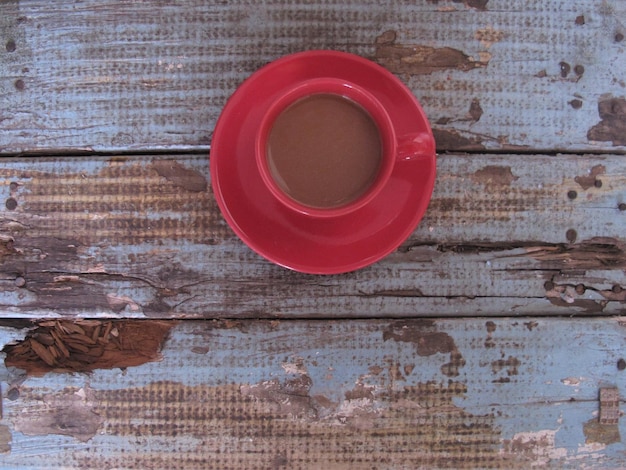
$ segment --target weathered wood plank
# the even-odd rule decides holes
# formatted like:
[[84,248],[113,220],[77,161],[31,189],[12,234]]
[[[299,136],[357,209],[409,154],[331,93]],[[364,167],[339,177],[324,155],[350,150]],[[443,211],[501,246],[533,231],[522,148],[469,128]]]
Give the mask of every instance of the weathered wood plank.
[[480,149],[517,149],[624,152],[626,123],[624,27],[626,8],[620,0],[560,0],[547,3],[530,0],[438,1],[405,1],[335,0],[316,3],[300,0],[159,2],[106,1],[56,2],[52,9],[47,1],[3,1],[0,6],[0,153],[59,150],[106,151],[168,149],[208,149],[214,124],[230,93],[257,68],[285,54],[308,49],[327,48],[355,53],[377,61],[402,78],[420,99],[433,124],[439,150]]
[[[626,382],[623,319],[495,319],[477,318],[391,321],[294,321],[182,322],[173,326],[162,353],[162,360],[127,369],[97,370],[90,375],[49,373],[42,378],[25,376],[15,369],[0,369],[4,415],[0,421],[0,467],[17,469],[102,467],[107,468],[217,468],[225,469],[402,468],[622,468],[626,465],[623,415],[616,424],[599,424],[599,388],[616,387],[623,407]],[[0,345],[25,337],[25,330],[0,327]]]
[[196,317],[348,317],[442,315],[624,314],[626,306],[626,163],[622,156],[572,156],[444,155],[439,158],[439,175],[432,202],[423,222],[399,250],[371,267],[349,274],[333,276],[301,275],[270,264],[247,248],[229,229],[219,213],[210,188],[207,157],[199,155],[180,156],[110,157],[36,159],[5,159],[0,170],[0,190],[6,199],[0,209],[0,308],[3,316],[33,317],[59,315],[183,318]]

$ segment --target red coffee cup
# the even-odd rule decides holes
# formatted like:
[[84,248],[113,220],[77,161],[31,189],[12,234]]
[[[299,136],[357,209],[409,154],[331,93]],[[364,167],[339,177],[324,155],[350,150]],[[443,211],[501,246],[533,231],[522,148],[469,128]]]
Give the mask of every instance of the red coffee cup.
[[[397,77],[374,62],[355,55],[337,51],[314,50],[289,55],[269,63],[250,76],[229,99],[217,122],[211,145],[210,164],[212,187],[217,203],[227,223],[250,248],[273,263],[301,272],[315,274],[337,274],[363,268],[385,257],[399,247],[417,226],[426,211],[433,191],[436,173],[435,143],[426,115],[414,95]],[[290,174],[285,173],[284,161],[291,161],[290,150],[283,151],[281,135],[298,135],[298,128],[308,131],[310,122],[326,124],[325,132],[353,121],[364,123],[348,142],[363,143],[353,155],[366,154],[374,147],[378,151],[370,178],[363,179],[362,191],[348,192],[351,197],[325,200],[321,203],[307,199],[295,191]],[[323,166],[303,170],[301,181],[320,176],[311,187],[323,184],[325,180],[346,181],[338,167],[332,168],[334,157],[329,159],[331,169],[323,170]],[[302,110],[327,99],[342,105],[336,116],[331,112],[318,119],[302,120]],[[306,159],[294,159],[296,171],[307,158],[315,160],[315,152],[308,152]],[[313,137],[317,153],[325,150],[317,145],[325,139]],[[345,112],[353,117],[334,120]],[[376,138],[362,141],[358,134]],[[363,134],[365,127],[374,131]],[[309,143],[299,149],[309,150]]]
[[[388,182],[397,161],[434,155],[434,142],[429,131],[419,132],[398,137],[387,111],[374,95],[358,85],[346,80],[329,77],[321,77],[301,82],[283,92],[268,109],[261,121],[255,140],[255,157],[259,172],[264,183],[276,199],[291,210],[307,216],[319,218],[340,217],[362,208],[378,195]],[[281,117],[288,119],[299,116],[306,112],[307,122],[298,128],[298,122],[286,124],[294,135],[289,141],[295,152],[309,153],[307,148],[300,148],[308,142],[316,148],[304,158],[322,160],[322,156],[317,154],[332,153],[310,174],[303,168],[291,182],[280,176],[270,154],[270,142]],[[308,193],[317,191],[316,199],[323,199],[326,180],[336,179],[335,186],[352,187],[362,181],[355,182],[350,170],[372,173],[363,175],[363,188],[351,197],[340,198],[340,202],[320,205],[301,200],[286,189],[293,184],[308,185]],[[354,132],[353,139],[363,138],[378,143],[378,164],[370,170],[361,170],[368,164],[374,149],[361,148],[362,155],[353,152],[361,143],[345,137],[354,126],[354,122],[342,122],[341,109],[350,106],[357,108],[367,117],[363,119],[358,115],[359,111],[343,114],[355,121],[371,120],[370,133],[376,133],[375,137]],[[315,103],[303,111],[294,111],[289,117],[284,117],[286,112],[306,100]],[[295,159],[291,167],[299,164],[300,155],[287,153],[284,157]],[[333,142],[323,142],[331,138],[327,134],[333,134],[335,140],[349,140],[341,146]],[[328,100],[326,111],[319,104],[320,100]],[[333,99],[342,104],[329,107]],[[352,160],[352,165],[341,165],[345,160]],[[322,128],[312,133],[308,127]],[[349,159],[341,151],[353,154]],[[303,161],[302,165],[311,166],[308,161]]]

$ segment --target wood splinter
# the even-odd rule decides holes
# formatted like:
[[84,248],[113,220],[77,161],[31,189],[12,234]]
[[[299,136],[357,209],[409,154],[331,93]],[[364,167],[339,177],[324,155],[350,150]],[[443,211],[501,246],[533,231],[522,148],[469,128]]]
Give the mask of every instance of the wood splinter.
[[25,370],[32,375],[41,375],[49,371],[62,372],[89,372],[99,368],[129,367],[160,359],[160,351],[170,329],[175,322],[130,320],[112,321],[78,320],[74,321],[62,320],[46,321],[39,322],[36,329],[29,334],[23,341],[5,346],[3,350],[6,354],[5,365]]

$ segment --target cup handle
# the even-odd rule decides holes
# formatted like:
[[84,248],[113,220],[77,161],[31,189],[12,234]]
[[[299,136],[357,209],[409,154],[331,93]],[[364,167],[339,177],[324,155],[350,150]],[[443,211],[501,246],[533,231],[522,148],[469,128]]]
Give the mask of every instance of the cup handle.
[[431,133],[426,131],[416,133],[403,135],[398,138],[397,151],[397,160],[414,160],[424,158],[430,158],[435,155],[435,142]]

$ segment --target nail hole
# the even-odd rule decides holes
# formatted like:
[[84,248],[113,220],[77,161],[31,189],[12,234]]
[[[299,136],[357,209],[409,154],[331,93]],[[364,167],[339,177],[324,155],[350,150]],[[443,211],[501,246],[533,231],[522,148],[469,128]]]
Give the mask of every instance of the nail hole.
[[575,100],[571,100],[569,103],[573,109],[579,109],[582,107],[583,103],[582,101],[578,99],[573,99]]
[[544,284],[544,289],[547,291],[551,291],[555,286],[553,282],[551,281],[546,281]]
[[571,69],[571,67],[568,63],[564,62],[560,62],[559,64],[561,72],[561,76],[562,78],[566,78],[569,73]]
[[582,284],[578,284],[575,288],[575,290],[578,295],[582,295],[585,293],[586,289],[586,287]]
[[9,39],[11,40],[8,40],[5,46],[7,52],[14,52],[16,49],[16,44],[14,40],[13,39]]
[[25,86],[25,84],[23,80],[21,79],[19,79],[15,81],[14,85],[16,89],[20,91],[24,90]]
[[8,210],[12,210],[16,209],[17,205],[18,205],[16,199],[12,198],[8,198],[6,201],[6,207]]
[[614,37],[615,42],[619,42],[623,41],[624,37],[625,36],[621,33],[616,33]]
[[575,190],[572,190],[568,191],[567,195],[570,200],[573,200],[577,198],[577,192]]
[[618,205],[618,209],[621,211],[626,211],[626,203],[621,203]]
[[583,75],[585,70],[584,66],[577,64],[579,65],[575,65],[574,70],[574,72],[577,74],[575,75],[581,76]]
[[601,188],[603,185],[602,180],[596,179],[594,182],[594,186],[597,188]]
[[617,294],[621,293],[623,289],[622,288],[620,285],[614,285],[612,288],[612,292],[616,294]]
[[584,25],[585,23],[585,19],[584,15],[580,15],[576,17],[575,22],[576,25]]
[[576,230],[572,229],[568,229],[566,233],[566,238],[568,242],[573,243],[575,242],[577,238],[577,234]]
[[18,188],[18,183],[14,182],[11,182],[9,188],[10,186],[10,191],[16,191]]
[[16,400],[19,398],[20,392],[18,388],[16,387],[11,387],[7,392],[7,399],[11,400],[12,401]]
[[24,287],[26,283],[26,280],[22,277],[20,276],[16,278],[14,282],[16,287]]
[[626,369],[626,361],[624,358],[620,358],[617,362],[617,369],[621,371]]

